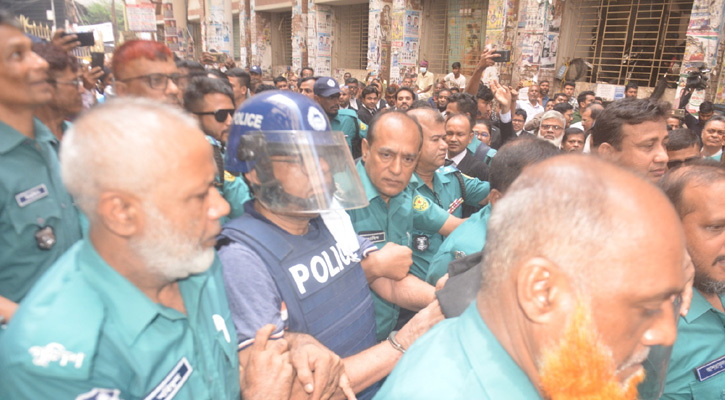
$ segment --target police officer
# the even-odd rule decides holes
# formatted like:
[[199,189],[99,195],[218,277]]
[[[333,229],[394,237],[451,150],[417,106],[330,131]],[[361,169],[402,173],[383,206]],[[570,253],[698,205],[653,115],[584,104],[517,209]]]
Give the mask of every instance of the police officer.
[[693,295],[687,315],[679,319],[677,339],[673,346],[662,399],[718,399],[725,395],[725,280],[725,231],[722,227],[722,221],[725,216],[725,170],[719,162],[701,160],[682,166],[667,173],[659,184],[673,203],[681,218],[685,233],[686,244],[695,270]]
[[370,399],[378,389],[377,382],[389,373],[406,348],[438,319],[435,303],[393,336],[390,343],[376,344],[374,311],[370,288],[385,298],[392,300],[397,282],[386,278],[378,278],[369,287],[360,261],[375,245],[364,240],[357,252],[351,254],[337,240],[319,214],[334,208],[357,208],[367,205],[367,200],[343,136],[338,131],[333,133],[321,107],[301,94],[271,91],[253,97],[241,106],[235,117],[226,158],[226,170],[243,174],[249,182],[256,199],[245,203],[245,214],[225,225],[222,231],[219,253],[223,266],[227,292],[237,332],[240,362],[244,365],[251,344],[255,343],[255,331],[267,324],[277,325],[273,336],[283,337],[293,345],[308,340],[310,334],[342,358],[353,388],[361,399]]
[[[399,111],[390,111],[375,117],[372,128],[362,143],[363,156],[356,166],[368,199],[370,203],[367,207],[349,210],[350,215],[355,231],[381,248],[390,242],[413,248],[413,232],[418,229],[429,235],[439,233],[447,237],[463,220],[451,215],[408,185],[418,160],[422,142],[422,131],[420,125],[411,117]],[[400,306],[412,311],[417,311],[434,300],[434,288],[412,275],[408,275],[406,281],[410,286],[410,297],[393,305],[373,293],[376,307],[377,338],[382,341],[392,332],[398,319]]]
[[[518,140],[509,142],[503,146],[492,161],[489,203],[482,209],[471,216],[444,240],[431,262],[425,280],[434,285],[450,270],[449,263],[482,251],[486,242],[486,235],[488,224],[492,209],[495,205],[504,195],[508,188],[519,175],[525,167],[548,158],[558,155],[559,151],[555,146],[532,136],[526,136]],[[476,288],[469,291],[460,290],[460,286],[450,289],[448,284],[457,279],[452,277],[441,291],[437,292],[437,296],[444,302],[443,298],[451,289],[450,296],[461,297],[466,293],[475,294],[480,284],[481,271],[480,265],[476,265],[476,271],[462,278],[467,286],[472,286]],[[472,296],[462,301],[455,299],[462,304],[461,312],[473,300]],[[448,311],[450,307],[442,307],[447,317],[451,316]]]
[[355,109],[340,109],[339,101],[340,95],[340,89],[336,79],[329,77],[321,77],[316,80],[313,88],[315,100],[321,105],[330,121],[333,130],[343,132],[354,159],[361,155],[360,150],[361,141],[367,136],[368,126],[360,120]]
[[[489,192],[489,184],[464,175],[453,166],[444,166],[448,146],[445,140],[445,121],[442,115],[431,108],[419,108],[407,111],[407,114],[416,118],[422,128],[423,134],[423,143],[420,154],[410,185],[431,202],[436,204],[456,217],[462,217],[464,204],[477,207],[483,203]],[[439,233],[427,234],[422,231],[414,231],[412,239],[413,245],[413,265],[410,273],[425,281],[429,264],[444,239]],[[437,282],[428,282],[434,285]]]
[[[240,395],[240,376],[234,341],[235,332],[223,287],[221,268],[213,249],[220,219],[230,209],[213,184],[216,170],[211,151],[195,121],[179,109],[152,100],[133,98],[106,102],[79,119],[66,135],[61,153],[63,180],[90,221],[90,238],[79,241],[54,265],[24,300],[0,342],[1,398],[24,399],[47,398],[160,398],[174,392],[177,399],[219,398],[238,399]],[[286,398],[293,378],[286,343],[267,343],[256,347],[257,361],[268,365],[269,379],[247,369],[245,382],[263,382],[264,393],[252,392],[260,387],[249,388],[248,396],[262,398]],[[163,142],[161,149],[149,144]]]
[[184,108],[196,117],[202,130],[212,147],[218,172],[216,184],[225,199],[229,202],[231,210],[228,217],[223,218],[222,222],[226,222],[230,218],[235,218],[243,213],[243,204],[252,197],[244,181],[225,171],[223,161],[225,148],[235,108],[232,88],[222,80],[205,77],[197,77],[190,82],[184,94]]
[[32,116],[36,108],[50,101],[52,96],[51,87],[48,81],[48,63],[31,50],[31,40],[24,35],[18,22],[8,12],[0,11],[0,53],[13,55],[0,59],[0,122],[0,193],[4,202],[0,206],[0,303],[0,324],[8,322],[17,308],[17,303],[24,298],[34,284],[63,253],[82,237],[78,213],[61,179],[57,153],[60,144],[47,127]]

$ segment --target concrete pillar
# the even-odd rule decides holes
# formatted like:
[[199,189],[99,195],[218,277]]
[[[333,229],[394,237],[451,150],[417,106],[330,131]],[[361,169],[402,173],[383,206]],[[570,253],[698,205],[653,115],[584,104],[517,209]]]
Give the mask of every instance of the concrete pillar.
[[512,71],[512,85],[521,81],[530,82],[544,80],[553,81],[558,53],[559,34],[566,2],[562,0],[554,0],[551,4],[547,1],[529,0],[520,0],[518,14],[518,27],[516,31],[516,38],[512,56],[512,62],[519,66]]
[[721,104],[725,103],[724,89],[725,81],[721,76],[725,69],[722,65],[717,63],[720,52],[719,43],[724,39],[723,18],[725,7],[723,1],[695,0],[693,6],[687,34],[687,42],[679,80],[678,91],[675,101],[675,107],[679,102],[680,95],[685,86],[686,78],[690,71],[697,70],[699,65],[703,63],[713,71],[708,89],[695,91],[687,107],[688,111],[696,114],[701,103],[706,100]]
[[251,49],[250,42],[250,0],[240,0],[239,7],[240,7],[239,11],[240,41],[240,60],[239,67],[244,68],[250,68],[250,47]]
[[193,48],[189,48],[190,39],[188,34],[187,25],[187,15],[186,2],[183,0],[164,0],[162,4],[162,14],[164,22],[165,44],[181,58],[193,57]]
[[232,0],[205,0],[205,10],[202,23],[203,51],[214,50],[221,53],[225,53],[232,58],[234,54],[232,46],[233,46]]
[[369,0],[368,44],[367,67],[368,72],[379,72],[379,78],[387,82],[390,78],[390,72],[391,32],[392,34],[391,18],[393,7],[393,0]]
[[[497,49],[511,50],[513,54],[514,33],[516,28],[516,8],[513,2],[506,0],[490,0],[488,4],[488,14],[484,47],[489,45]],[[504,84],[510,85],[511,83],[514,64],[514,60],[512,56],[511,62],[498,64],[493,68],[491,73],[487,70],[483,78],[486,83],[492,78],[498,77],[499,81]]]
[[298,76],[302,67],[307,66],[307,45],[306,41],[307,21],[307,4],[306,0],[295,0],[293,4],[291,21],[292,45],[292,68]]
[[271,75],[272,60],[271,43],[271,14],[264,12],[256,12],[253,1],[250,5],[250,18],[249,22],[250,28],[251,48],[252,54],[250,58],[250,62],[251,66],[260,66],[264,74]]
[[[419,1],[406,0],[404,1],[394,1],[391,16],[391,46],[390,83],[400,83],[405,74],[415,72],[417,69],[419,49],[421,10]],[[415,23],[417,17],[418,24]]]

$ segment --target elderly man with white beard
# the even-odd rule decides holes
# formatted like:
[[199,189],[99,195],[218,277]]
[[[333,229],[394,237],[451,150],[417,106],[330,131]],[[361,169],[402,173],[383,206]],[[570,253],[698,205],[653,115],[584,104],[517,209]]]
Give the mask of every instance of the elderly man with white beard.
[[566,124],[566,120],[564,116],[557,111],[552,110],[544,113],[541,119],[538,136],[543,139],[553,144],[558,148],[561,148],[561,144]]
[[15,399],[58,398],[93,399],[163,398],[188,399],[240,399],[287,399],[294,379],[293,357],[285,341],[266,341],[274,328],[271,324],[259,330],[248,368],[240,371],[236,348],[236,333],[224,290],[221,266],[214,249],[220,218],[229,212],[229,206],[214,185],[216,169],[211,150],[195,120],[180,109],[150,99],[133,98],[108,101],[81,117],[65,135],[60,157],[63,181],[90,222],[90,234],[68,250],[31,289],[0,339],[0,398]]

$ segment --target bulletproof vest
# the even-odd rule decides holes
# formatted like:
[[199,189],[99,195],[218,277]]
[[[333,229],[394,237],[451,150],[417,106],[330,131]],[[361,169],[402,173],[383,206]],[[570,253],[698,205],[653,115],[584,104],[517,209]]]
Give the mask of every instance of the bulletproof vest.
[[361,266],[343,253],[321,219],[317,217],[310,222],[310,232],[316,227],[316,234],[301,236],[292,235],[255,215],[247,213],[225,225],[221,235],[250,248],[264,261],[280,292],[288,312],[289,331],[310,334],[324,345],[343,358],[357,353],[374,345],[376,328],[373,303],[365,275]]

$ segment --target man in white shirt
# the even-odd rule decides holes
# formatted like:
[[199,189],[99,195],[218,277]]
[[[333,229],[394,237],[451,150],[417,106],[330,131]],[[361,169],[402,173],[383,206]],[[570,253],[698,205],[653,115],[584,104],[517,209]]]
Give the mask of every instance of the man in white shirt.
[[447,88],[452,88],[456,87],[463,91],[466,85],[466,77],[460,74],[460,70],[461,66],[460,62],[454,62],[452,65],[452,72],[444,77],[444,81]]
[[521,100],[517,100],[516,105],[516,109],[522,109],[526,111],[527,117],[526,122],[529,122],[535,115],[545,112],[544,108],[539,102],[539,86],[533,83],[528,89],[528,100],[525,101]]

